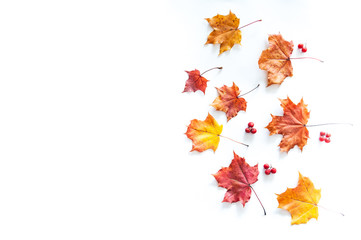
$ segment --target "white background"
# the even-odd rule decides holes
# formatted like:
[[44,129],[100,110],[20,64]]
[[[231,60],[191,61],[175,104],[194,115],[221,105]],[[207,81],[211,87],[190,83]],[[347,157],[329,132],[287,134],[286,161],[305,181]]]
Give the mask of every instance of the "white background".
[[[360,45],[359,23],[361,19],[357,1],[290,1],[286,0],[262,1],[160,1],[69,1],[14,1],[0,2],[0,239],[221,239],[254,239],[277,238],[282,239],[349,238],[358,232],[360,211],[358,194],[361,168],[359,150],[360,128],[359,67]],[[297,147],[287,154],[279,152],[280,135],[271,136],[265,127],[271,119],[270,114],[282,115],[279,99],[288,96],[296,103],[303,97],[311,113],[309,124],[333,122],[352,122],[355,126],[339,125],[310,128],[310,138],[302,153]],[[277,175],[267,176],[261,171],[258,182],[253,186],[268,212],[265,216],[254,194],[246,205],[221,203],[226,190],[218,187],[212,174],[231,163],[234,151],[245,158],[250,165],[269,163],[278,169]],[[296,44],[307,43],[308,51],[304,56],[320,57],[325,63],[309,60],[293,60],[294,77],[286,79],[281,86],[266,87],[266,72],[259,69],[257,62],[261,53],[267,46],[267,35],[279,33]],[[298,171],[312,180],[317,188],[323,189],[320,205],[331,210],[320,208],[318,221],[312,219],[307,224],[291,226],[289,212],[277,208],[276,194],[297,186]],[[184,134],[191,119],[204,120],[209,111],[223,127],[223,135],[250,144],[249,149],[222,138],[217,152],[189,153],[192,143]],[[205,19],[220,14],[227,15],[230,10],[240,18],[240,26],[258,19],[264,20],[242,30],[242,44],[218,56],[219,46],[204,44],[211,29]],[[229,86],[233,81],[245,92],[260,84],[260,88],[244,97],[248,102],[247,110],[228,122],[223,112],[218,112],[208,105],[218,96],[214,87]],[[213,70],[204,76],[210,80],[206,93],[182,93],[188,75],[183,71],[197,68],[202,72],[214,66],[223,66],[223,70]],[[318,139],[320,130],[332,133],[331,144],[320,143]],[[244,129],[249,121],[253,121],[258,131],[256,135],[245,135]],[[301,55],[295,48],[294,56]],[[344,213],[344,218],[333,210]]]

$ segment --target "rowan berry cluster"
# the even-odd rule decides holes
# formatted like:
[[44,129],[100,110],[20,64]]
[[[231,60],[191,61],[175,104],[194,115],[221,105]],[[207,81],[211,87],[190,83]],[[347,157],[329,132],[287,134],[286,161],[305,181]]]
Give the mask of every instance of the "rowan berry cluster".
[[265,173],[266,175],[270,175],[271,173],[274,174],[277,172],[276,168],[273,167],[266,163],[267,164],[264,164]]
[[324,141],[327,143],[330,143],[331,139],[330,141],[331,134],[330,133],[326,133],[322,131],[321,130],[319,139],[321,142]]
[[255,129],[254,127],[254,123],[252,122],[250,122],[249,121],[248,126],[245,130],[246,133],[250,133],[255,134],[257,131],[256,127]]

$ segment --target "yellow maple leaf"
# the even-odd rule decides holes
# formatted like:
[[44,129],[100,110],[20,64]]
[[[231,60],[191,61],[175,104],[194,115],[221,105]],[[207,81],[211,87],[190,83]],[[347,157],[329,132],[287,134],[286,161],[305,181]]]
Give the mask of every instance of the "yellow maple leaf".
[[317,221],[318,215],[318,203],[321,197],[321,189],[315,189],[313,184],[309,178],[303,176],[299,172],[299,178],[298,185],[294,188],[288,188],[284,193],[280,194],[276,194],[279,204],[278,208],[284,209],[290,212],[292,219],[290,224],[298,224],[307,223],[310,219],[315,218]]
[[187,132],[185,133],[189,139],[191,139],[193,143],[191,152],[195,150],[201,152],[202,152],[208,149],[212,149],[215,152],[218,146],[220,139],[220,135],[224,126],[218,124],[212,115],[208,114],[207,118],[203,121],[195,119],[192,120],[187,129]]

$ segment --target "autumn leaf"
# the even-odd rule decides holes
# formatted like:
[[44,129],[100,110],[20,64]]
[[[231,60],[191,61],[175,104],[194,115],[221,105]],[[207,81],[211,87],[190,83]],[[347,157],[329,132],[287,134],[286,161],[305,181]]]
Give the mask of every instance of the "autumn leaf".
[[298,185],[294,188],[288,188],[284,193],[280,194],[276,194],[279,205],[278,208],[284,209],[290,212],[292,219],[290,224],[298,224],[307,223],[310,219],[315,218],[317,221],[318,215],[318,203],[321,197],[321,189],[318,190],[314,188],[314,186],[310,179],[306,177],[303,177],[300,172],[299,175]]
[[258,63],[260,69],[268,71],[268,86],[275,84],[281,84],[286,77],[293,77],[293,69],[290,58],[293,50],[293,46],[294,46],[292,41],[288,42],[289,41],[284,40],[281,34],[275,34],[273,35],[269,35],[268,42],[269,40],[269,47],[263,51],[259,59]]
[[224,126],[218,124],[212,115],[208,114],[207,118],[203,121],[195,119],[193,119],[187,129],[187,132],[185,133],[189,139],[191,139],[193,143],[191,152],[195,150],[201,152],[202,152],[208,149],[212,149],[215,152],[218,146],[220,139],[220,135]]
[[186,71],[187,75],[188,73],[188,78],[186,82],[185,87],[183,92],[195,92],[198,90],[202,91],[205,95],[205,91],[207,87],[207,82],[210,80],[208,80],[202,76],[202,75],[211,70],[216,69],[222,69],[222,67],[216,67],[209,69],[201,74],[199,70],[196,69],[192,71]]
[[[252,167],[246,162],[244,158],[240,157],[234,152],[234,157],[229,167],[224,167],[220,169],[217,173],[213,175],[217,181],[219,186],[228,189],[224,197],[223,202],[231,202],[229,203],[240,202],[244,206],[250,200],[252,190],[254,191],[251,185],[252,184],[258,181],[259,170],[258,169],[258,164]],[[266,213],[263,207],[264,215]],[[260,201],[262,208],[263,206]]]
[[212,106],[217,110],[225,112],[227,117],[227,121],[228,121],[237,115],[240,110],[246,111],[247,106],[247,102],[244,98],[240,97],[238,97],[240,93],[238,86],[233,83],[234,84],[230,87],[229,87],[225,85],[224,86],[220,88],[216,88],[218,92],[219,96],[215,99],[211,105]]
[[206,44],[220,44],[220,48],[219,55],[224,52],[232,48],[236,44],[240,44],[242,36],[241,37],[241,32],[238,28],[239,24],[239,18],[234,14],[230,11],[229,15],[221,15],[217,14],[217,15],[211,18],[206,18],[206,19],[210,25],[214,30],[209,34]]
[[309,137],[309,133],[306,127],[310,114],[307,109],[307,105],[303,103],[303,98],[296,106],[287,96],[287,99],[280,99],[281,103],[281,107],[283,108],[284,112],[283,116],[275,116],[271,114],[272,120],[266,128],[270,131],[270,135],[277,134],[282,134],[283,137],[279,145],[281,152],[287,152],[296,145],[300,148],[301,152],[306,144]]

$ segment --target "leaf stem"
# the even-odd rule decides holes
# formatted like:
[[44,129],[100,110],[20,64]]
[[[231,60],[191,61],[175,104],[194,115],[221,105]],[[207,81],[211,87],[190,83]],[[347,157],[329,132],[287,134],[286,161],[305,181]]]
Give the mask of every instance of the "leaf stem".
[[317,205],[317,206],[322,208],[328,211],[339,214],[343,216],[345,216],[343,213],[333,210],[323,207],[324,206]]
[[263,20],[261,19],[254,21],[245,25],[238,28],[237,27],[238,30],[252,24]]
[[325,61],[316,58],[310,57],[296,57],[294,58],[288,58],[291,59],[313,59],[319,61],[323,63]]
[[214,67],[205,71],[201,74],[199,75],[201,76],[207,72],[215,69],[221,69],[224,67]]
[[323,124],[318,124],[306,125],[303,126],[307,127],[313,127],[317,126],[330,125],[336,125],[340,124],[345,125],[349,125],[353,126],[353,124],[351,123],[325,123]]
[[243,145],[247,147],[248,147],[250,146],[246,144],[232,139],[228,137],[220,135],[217,136],[219,136],[230,140],[239,144]]
[[255,191],[251,185],[249,185],[249,186],[256,196],[263,209],[264,213],[264,215],[266,215],[266,211],[263,205]]
[[247,94],[253,91],[259,87],[260,85],[259,83],[256,87],[249,91],[245,93],[238,96],[237,98],[238,98]]

